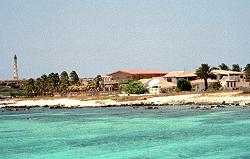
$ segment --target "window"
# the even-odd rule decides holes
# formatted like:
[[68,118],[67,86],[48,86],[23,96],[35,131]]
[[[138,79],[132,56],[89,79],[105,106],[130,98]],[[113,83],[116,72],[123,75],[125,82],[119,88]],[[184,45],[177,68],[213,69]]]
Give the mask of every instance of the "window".
[[234,82],[234,87],[236,87],[236,82]]
[[229,82],[227,82],[227,87],[229,87]]
[[230,84],[231,82],[231,87],[233,87],[233,83],[231,81]]

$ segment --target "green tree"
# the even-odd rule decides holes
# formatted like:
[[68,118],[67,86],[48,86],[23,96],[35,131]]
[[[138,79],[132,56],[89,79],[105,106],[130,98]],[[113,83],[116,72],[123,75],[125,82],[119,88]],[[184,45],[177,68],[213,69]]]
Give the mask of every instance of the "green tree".
[[218,66],[221,70],[230,70],[230,68],[224,63],[222,63],[222,64]]
[[27,92],[28,97],[33,97],[34,95],[35,90],[35,86],[34,83],[35,85],[35,80],[32,78],[29,79],[25,82],[24,87]]
[[184,79],[178,79],[177,84],[177,89],[181,91],[190,91],[192,88],[191,84],[188,80]]
[[232,69],[230,70],[234,71],[241,72],[242,69],[241,68],[239,65],[240,64],[233,64],[232,67]]
[[35,80],[35,88],[36,96],[45,96],[49,94],[49,87],[50,89],[49,83],[49,79],[47,75],[43,74],[43,75]]
[[67,72],[65,71],[63,71],[60,75],[60,92],[65,92],[66,91],[68,86],[69,86],[69,77]]
[[77,73],[75,72],[77,71],[72,71],[70,74],[70,82],[71,84],[75,84],[79,83],[79,78]]
[[60,75],[60,81],[65,83],[69,81],[69,77],[67,72],[65,71],[63,71]]
[[103,80],[101,76],[102,75],[97,75],[95,79],[93,80],[95,80],[96,90],[99,91],[101,90],[103,84]]
[[250,81],[250,64],[247,64],[244,69],[244,72],[246,76],[246,80],[249,81]]
[[207,83],[208,78],[209,78],[213,77],[213,73],[212,75],[210,67],[208,64],[201,64],[201,66],[197,69],[195,74],[201,79],[204,79],[205,88],[205,92],[208,88],[208,81]]
[[53,96],[55,92],[58,92],[59,88],[59,84],[60,80],[59,75],[58,73],[50,73],[48,76],[48,80],[49,94]]
[[131,81],[127,84],[123,84],[119,85],[120,90],[129,94],[143,94],[147,92],[147,90],[143,84],[141,82],[137,81]]

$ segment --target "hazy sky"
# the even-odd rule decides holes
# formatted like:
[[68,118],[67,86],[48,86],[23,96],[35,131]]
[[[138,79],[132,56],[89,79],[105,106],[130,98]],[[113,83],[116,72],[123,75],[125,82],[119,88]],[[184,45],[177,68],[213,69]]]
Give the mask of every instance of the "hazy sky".
[[37,77],[45,73],[76,70],[81,77],[86,76],[94,76],[98,74],[105,74],[120,69],[135,69],[188,70],[195,69],[202,63],[207,63],[211,65],[217,65],[223,62],[229,65],[233,63],[238,63],[244,66],[250,62],[250,0],[165,0],[167,1],[149,0],[142,1],[134,0],[88,0],[0,0],[0,79],[12,79],[12,63],[14,54],[17,54],[18,58],[19,74],[21,78]]

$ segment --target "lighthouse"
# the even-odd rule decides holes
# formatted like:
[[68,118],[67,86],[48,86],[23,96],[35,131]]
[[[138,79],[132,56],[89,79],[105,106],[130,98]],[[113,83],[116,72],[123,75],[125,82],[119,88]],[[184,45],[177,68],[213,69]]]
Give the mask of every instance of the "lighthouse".
[[13,79],[15,80],[19,80],[18,71],[17,61],[17,57],[15,54],[14,58],[13,69]]

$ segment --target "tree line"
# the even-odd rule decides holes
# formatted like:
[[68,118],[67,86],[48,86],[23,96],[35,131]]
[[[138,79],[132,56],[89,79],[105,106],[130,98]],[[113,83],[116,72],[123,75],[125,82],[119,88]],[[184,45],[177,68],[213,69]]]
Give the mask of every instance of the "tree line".
[[78,75],[75,70],[71,72],[69,76],[66,71],[63,71],[60,75],[57,73],[51,73],[48,75],[45,74],[40,77],[36,79],[31,78],[26,81],[24,87],[24,88],[27,92],[27,96],[29,97],[42,96],[52,96],[56,93],[63,93],[67,91],[69,86],[74,85],[79,83],[79,79]]
[[28,98],[29,97],[46,96],[54,96],[55,93],[59,93],[62,94],[72,92],[94,91],[97,92],[101,91],[103,88],[103,80],[101,76],[102,75],[98,75],[93,79],[88,80],[82,83],[81,83],[78,75],[76,71],[72,71],[69,75],[66,71],[63,71],[60,75],[57,73],[50,73],[49,75],[45,75],[45,74],[40,77],[36,79],[31,78],[26,81],[24,85],[24,89],[27,93]]

